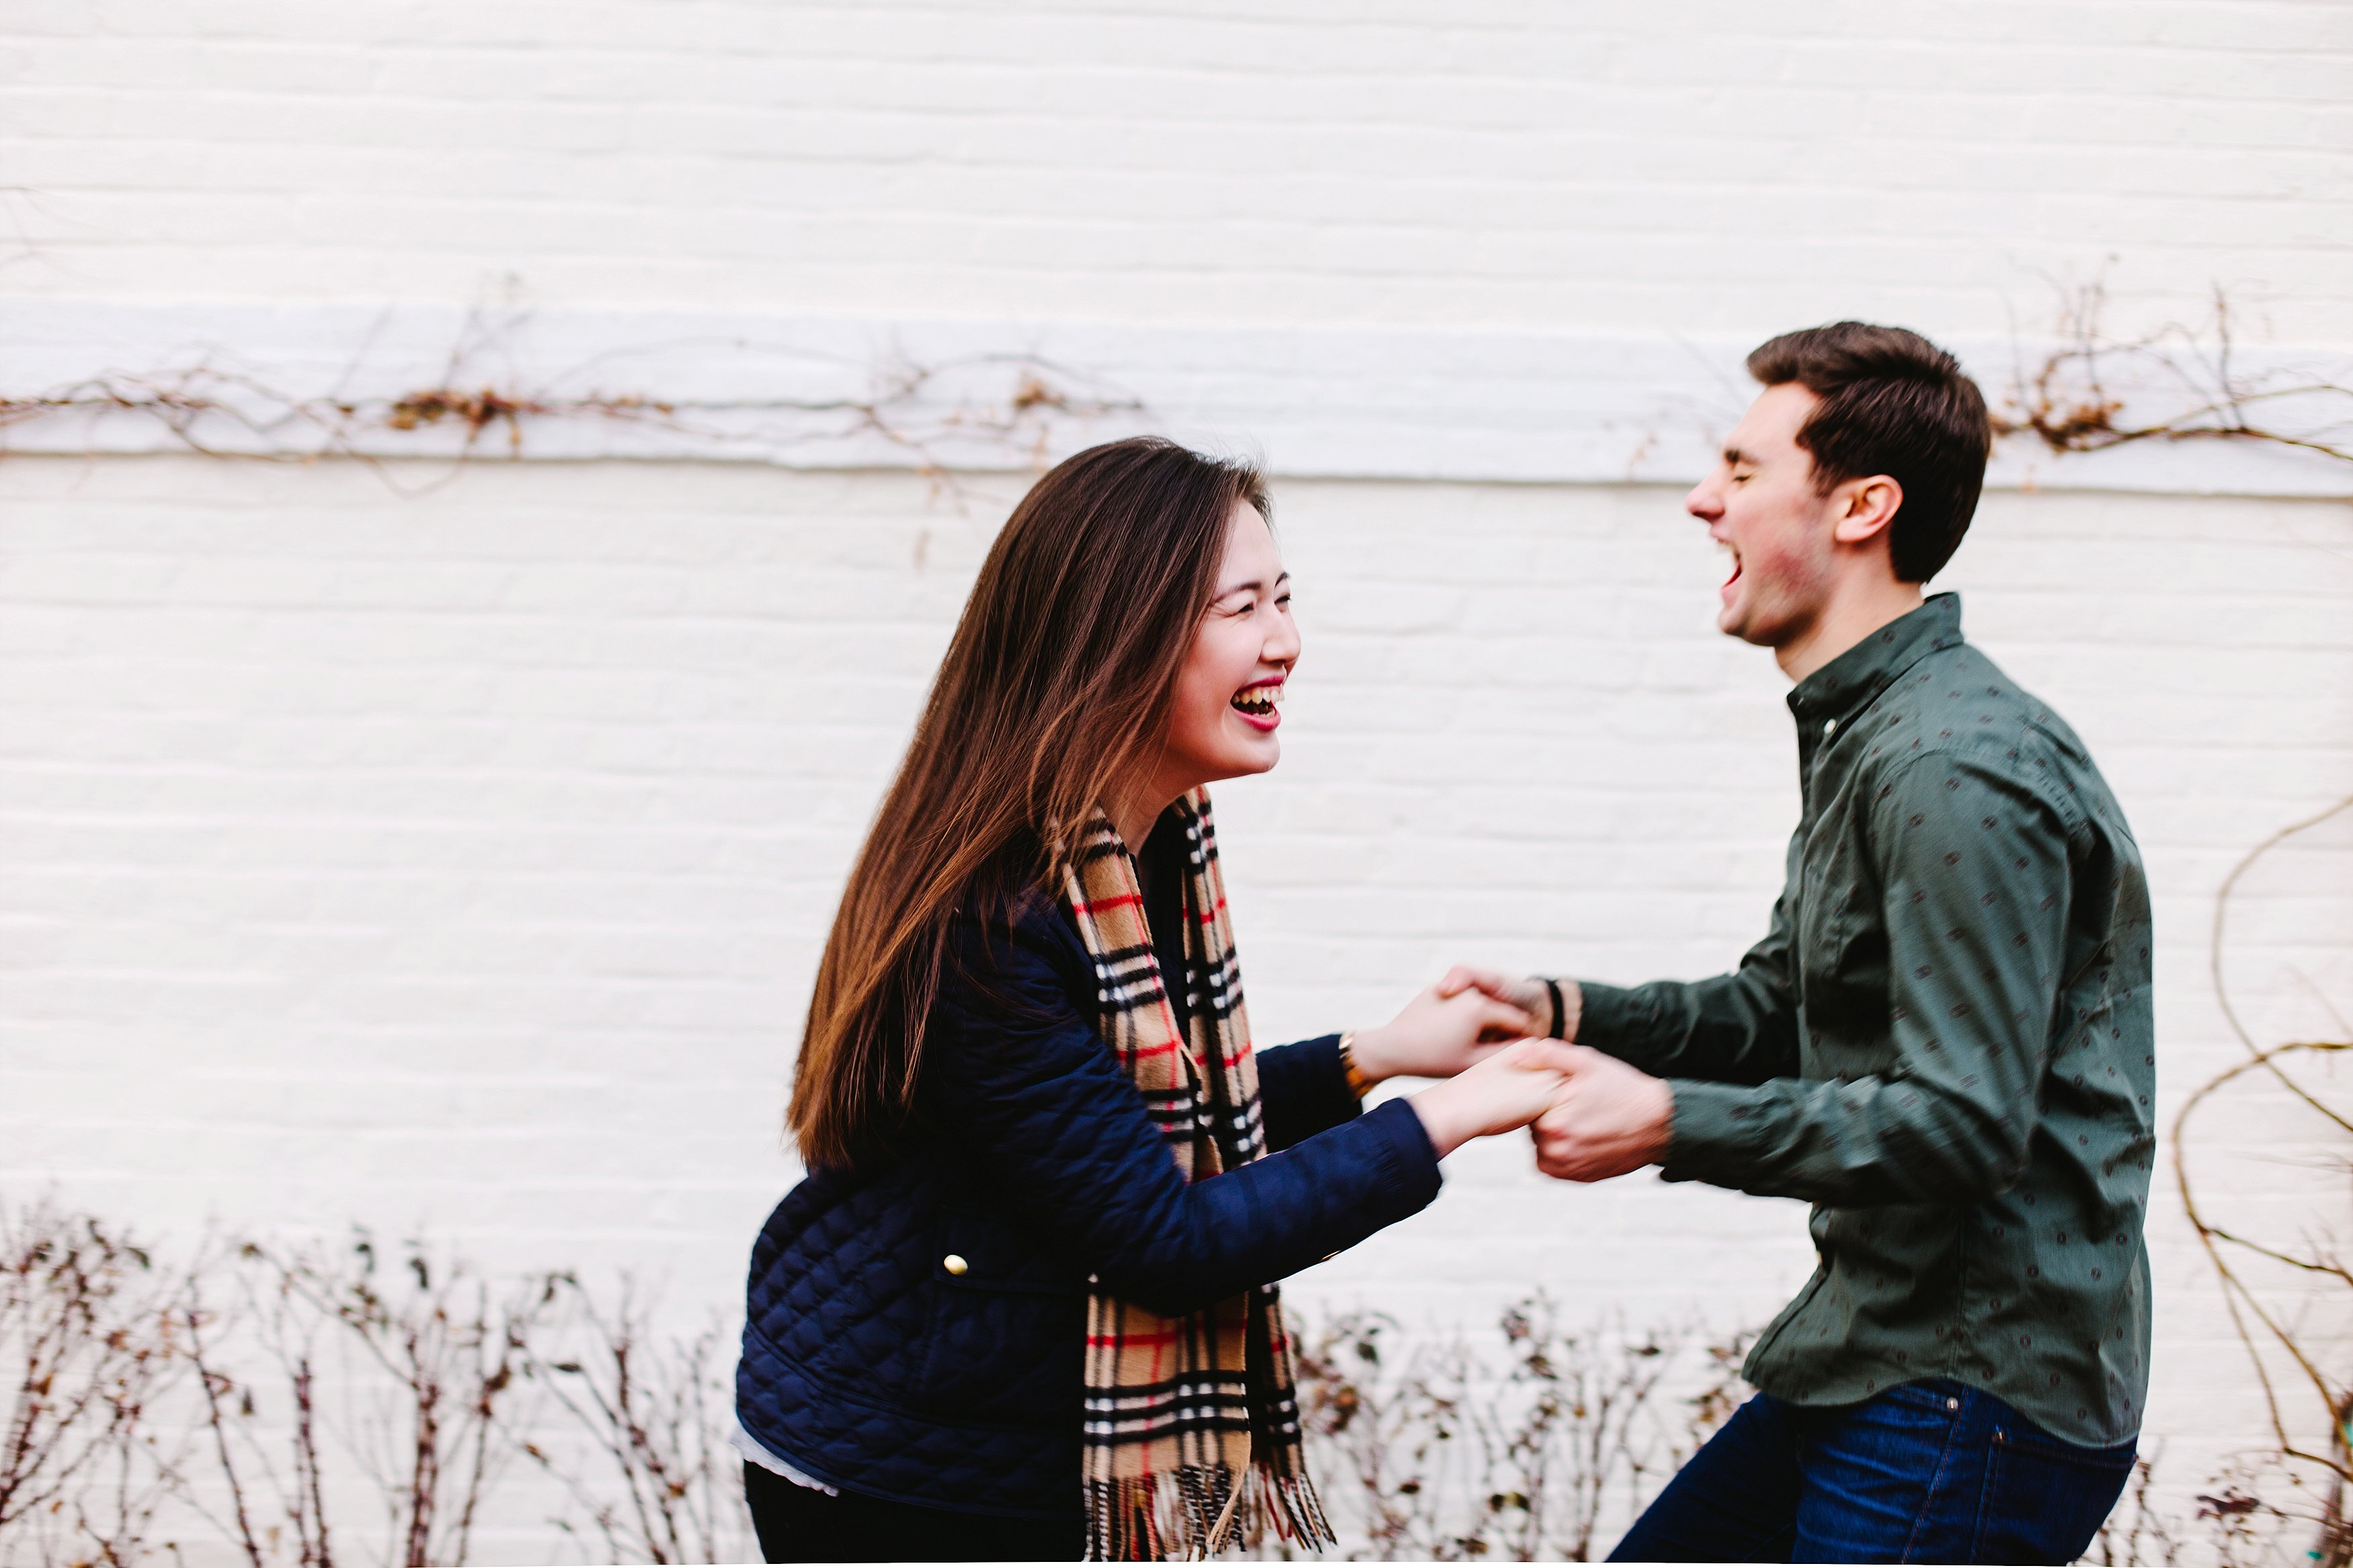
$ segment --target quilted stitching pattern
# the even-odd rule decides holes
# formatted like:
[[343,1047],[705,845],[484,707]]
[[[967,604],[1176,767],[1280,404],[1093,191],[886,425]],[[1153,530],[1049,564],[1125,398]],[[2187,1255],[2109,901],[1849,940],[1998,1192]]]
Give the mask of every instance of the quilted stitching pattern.
[[[1261,1073],[1270,1138],[1286,1149],[1237,1171],[1189,1187],[1176,1172],[1139,1097],[1088,1021],[1094,1005],[1092,972],[1066,916],[1048,907],[1005,929],[962,928],[959,950],[998,1002],[964,983],[947,988],[927,1039],[913,1153],[877,1170],[813,1173],[779,1203],[754,1247],[737,1395],[739,1418],[762,1443],[812,1475],[851,1490],[902,1501],[1018,1517],[1060,1518],[1077,1514],[1083,1295],[1091,1272],[1155,1310],[1179,1311],[1293,1271],[1425,1206],[1440,1185],[1436,1159],[1409,1107],[1395,1102],[1358,1118],[1330,1037],[1262,1053]],[[969,1264],[961,1277],[941,1267],[952,1250]]]

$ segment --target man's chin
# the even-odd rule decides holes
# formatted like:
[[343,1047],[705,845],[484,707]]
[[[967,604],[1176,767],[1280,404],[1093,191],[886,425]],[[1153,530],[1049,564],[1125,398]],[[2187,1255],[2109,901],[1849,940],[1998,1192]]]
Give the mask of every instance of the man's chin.
[[1720,609],[1717,623],[1720,633],[1757,647],[1777,648],[1788,639],[1788,628],[1784,622],[1758,613],[1744,600],[1736,600]]

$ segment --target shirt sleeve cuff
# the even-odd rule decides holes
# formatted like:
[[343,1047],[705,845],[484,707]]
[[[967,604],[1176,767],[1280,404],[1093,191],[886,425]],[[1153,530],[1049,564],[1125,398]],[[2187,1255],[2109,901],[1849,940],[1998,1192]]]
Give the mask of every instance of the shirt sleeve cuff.
[[1672,1107],[1668,1152],[1660,1173],[1669,1182],[1701,1181],[1721,1185],[1740,1186],[1742,1174],[1753,1171],[1767,1131],[1754,1089],[1746,1086],[1670,1079]]
[[1575,1042],[1616,1056],[1617,1047],[1630,1044],[1639,1020],[1632,993],[1629,989],[1595,982],[1578,980],[1581,1002]]

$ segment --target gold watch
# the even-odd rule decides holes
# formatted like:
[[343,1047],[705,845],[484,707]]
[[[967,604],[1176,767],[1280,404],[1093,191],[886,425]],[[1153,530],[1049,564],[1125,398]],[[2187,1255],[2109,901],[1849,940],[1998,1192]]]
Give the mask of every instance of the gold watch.
[[1356,1032],[1352,1030],[1344,1033],[1339,1040],[1338,1053],[1349,1089],[1356,1098],[1361,1100],[1374,1085],[1356,1064],[1353,1052],[1353,1044]]

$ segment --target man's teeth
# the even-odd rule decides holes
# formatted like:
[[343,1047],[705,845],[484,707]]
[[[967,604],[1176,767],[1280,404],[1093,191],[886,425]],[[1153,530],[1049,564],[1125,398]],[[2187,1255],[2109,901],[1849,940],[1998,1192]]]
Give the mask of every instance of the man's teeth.
[[1283,700],[1284,689],[1281,684],[1252,688],[1238,693],[1230,700],[1232,706],[1244,712],[1261,715],[1271,712]]

